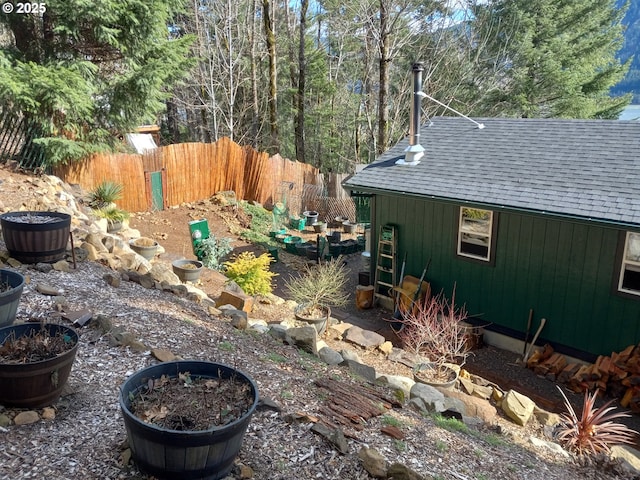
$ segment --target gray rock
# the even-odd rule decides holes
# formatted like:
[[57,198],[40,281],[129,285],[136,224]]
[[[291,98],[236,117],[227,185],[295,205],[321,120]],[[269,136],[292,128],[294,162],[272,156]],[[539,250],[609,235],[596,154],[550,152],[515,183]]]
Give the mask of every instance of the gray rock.
[[529,398],[513,390],[509,390],[506,394],[502,401],[502,408],[506,415],[518,425],[523,426],[527,423],[533,413],[536,404]]
[[272,324],[269,329],[269,334],[276,339],[283,341],[285,341],[287,336],[287,332],[288,328],[286,326],[279,324]]
[[532,436],[528,439],[533,445],[539,448],[544,448],[554,453],[562,455],[568,458],[569,454],[559,445],[555,443],[544,440]]
[[356,353],[345,349],[340,351],[341,356],[344,358],[345,362],[348,360],[354,361],[359,363],[363,363],[362,362],[360,358]]
[[289,328],[286,332],[285,342],[296,346],[314,355],[317,355],[317,330],[312,326],[305,326],[303,327],[299,327]]
[[365,364],[352,360],[346,359],[343,363],[348,367],[350,371],[356,374],[373,383],[376,379],[376,372],[374,368]]
[[53,296],[57,296],[62,294],[63,292],[55,287],[49,284],[40,282],[36,286],[36,290],[40,293],[44,295]]
[[376,379],[383,384],[387,385],[391,388],[395,390],[402,390],[408,398],[410,393],[411,389],[416,382],[412,379],[407,377],[402,376],[382,374]]
[[445,410],[445,397],[443,393],[437,389],[428,385],[420,383],[415,383],[410,391],[410,399],[419,398],[424,403],[424,407],[427,412],[441,412]]
[[318,355],[320,359],[324,362],[329,365],[337,365],[341,364],[344,360],[342,356],[336,351],[327,346],[319,349]]
[[340,453],[344,454],[348,453],[348,445],[345,437],[342,431],[338,429],[331,429],[319,423],[315,423],[311,429],[313,431],[319,434],[324,437],[335,446]]
[[103,278],[107,284],[113,287],[117,288],[119,287],[121,283],[121,279],[119,275],[115,272],[108,272],[103,275]]
[[640,471],[640,452],[637,450],[627,445],[614,445],[611,449],[611,456],[612,458],[621,460],[631,472],[633,472],[637,475]]
[[375,332],[363,329],[357,326],[354,326],[345,331],[344,336],[344,340],[355,344],[365,348],[377,347],[381,345],[386,341],[385,337]]
[[35,269],[40,272],[43,273],[48,273],[52,271],[53,267],[48,263],[44,263],[40,262],[35,265]]

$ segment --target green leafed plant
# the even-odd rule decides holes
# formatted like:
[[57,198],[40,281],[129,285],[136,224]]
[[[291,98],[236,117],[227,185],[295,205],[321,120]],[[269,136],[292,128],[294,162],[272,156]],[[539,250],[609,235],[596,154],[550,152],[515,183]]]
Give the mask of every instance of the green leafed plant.
[[212,234],[208,238],[201,240],[196,247],[196,252],[198,257],[206,267],[215,270],[221,270],[224,266],[222,262],[225,255],[232,251],[231,240],[228,238],[223,237],[219,238]]
[[118,200],[122,198],[123,189],[123,185],[114,181],[104,180],[89,192],[89,206],[93,209],[103,209],[112,205]]
[[617,407],[612,406],[613,400],[608,401],[600,407],[595,406],[598,389],[592,394],[586,391],[581,417],[579,418],[563,391],[558,388],[564,399],[567,412],[561,416],[561,424],[557,436],[560,443],[567,449],[580,456],[589,456],[610,452],[610,446],[623,443],[632,444],[634,440],[634,436],[639,434],[625,425],[614,421],[616,419],[631,416],[623,412],[610,413]]
[[228,261],[224,263],[225,269],[225,275],[231,280],[238,284],[246,294],[251,295],[272,293],[271,279],[278,274],[269,271],[269,266],[273,259],[269,254],[265,253],[257,257],[251,252],[243,252],[232,261]]
[[129,218],[130,214],[125,210],[120,209],[113,205],[110,205],[105,207],[93,210],[94,215],[100,218],[104,218],[111,222],[121,222]]
[[293,300],[300,304],[306,304],[306,309],[309,313],[315,310],[320,310],[324,307],[339,306],[345,305],[348,301],[348,293],[346,292],[347,270],[341,259],[339,258],[318,265],[306,266],[303,274],[285,281],[285,287]]

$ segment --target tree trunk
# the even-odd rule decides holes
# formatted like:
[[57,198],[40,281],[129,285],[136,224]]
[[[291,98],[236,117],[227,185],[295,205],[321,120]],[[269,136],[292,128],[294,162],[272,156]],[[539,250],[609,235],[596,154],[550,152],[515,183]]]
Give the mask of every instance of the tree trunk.
[[301,0],[300,18],[299,57],[298,91],[296,96],[297,104],[297,121],[295,129],[296,157],[299,161],[304,163],[306,158],[305,151],[305,94],[306,70],[305,47],[306,20],[308,4],[308,0]]
[[178,116],[178,111],[176,103],[172,100],[167,100],[166,104],[167,110],[167,124],[169,135],[169,143],[175,144],[176,143],[180,143],[180,136]]
[[257,9],[257,0],[253,0],[251,11],[250,42],[250,64],[251,86],[252,104],[251,109],[252,113],[251,124],[251,143],[254,149],[259,149],[259,137],[258,139],[260,113],[258,91],[258,78],[257,74],[258,70],[258,61],[256,51],[256,33],[257,29],[256,27],[257,17],[256,13]]
[[381,154],[388,149],[388,144],[389,110],[388,104],[389,74],[389,65],[390,61],[389,54],[389,45],[388,16],[386,1],[380,0],[380,31],[379,54],[379,83],[378,114],[379,118],[378,129],[377,154]]
[[268,54],[269,64],[269,119],[271,139],[270,153],[278,153],[280,149],[279,144],[279,134],[277,114],[277,67],[276,44],[272,17],[271,19],[270,0],[262,0],[265,36]]

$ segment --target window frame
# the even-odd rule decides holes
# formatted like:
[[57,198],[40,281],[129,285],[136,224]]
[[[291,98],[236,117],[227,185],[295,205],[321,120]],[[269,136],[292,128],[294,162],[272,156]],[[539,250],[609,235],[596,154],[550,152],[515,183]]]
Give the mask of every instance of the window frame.
[[[636,290],[630,288],[626,288],[623,286],[625,273],[628,269],[640,273],[640,255],[638,260],[627,259],[627,250],[629,245],[629,241],[632,235],[638,236],[638,240],[640,243],[640,232],[632,231],[625,231],[623,237],[621,253],[618,264],[619,270],[616,286],[616,290],[618,293],[630,296],[634,298],[640,298],[640,287]],[[626,268],[627,265],[633,266],[635,268]]]
[[[497,212],[491,210],[466,206],[460,206],[458,216],[456,243],[456,256],[483,264],[494,265],[495,259],[495,239],[497,228]],[[475,231],[463,231],[463,225],[465,218],[463,216],[465,209],[470,209],[488,213],[489,217],[488,221],[489,223],[487,233]],[[473,243],[471,242],[463,242],[463,234],[479,236],[487,238],[487,253],[486,257],[481,255],[462,251],[462,243]]]

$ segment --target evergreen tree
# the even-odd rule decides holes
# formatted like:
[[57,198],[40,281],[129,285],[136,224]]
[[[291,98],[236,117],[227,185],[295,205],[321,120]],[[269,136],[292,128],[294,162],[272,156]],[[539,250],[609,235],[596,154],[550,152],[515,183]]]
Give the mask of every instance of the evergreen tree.
[[37,127],[40,137],[34,141],[45,149],[47,162],[51,164],[78,159],[93,151],[115,145],[120,135],[145,122],[154,121],[164,104],[165,94],[189,66],[188,53],[190,38],[180,37],[170,29],[169,22],[181,2],[173,0],[114,0],[95,2],[80,0],[47,0],[42,12],[26,15],[14,13],[0,16],[0,30],[5,32],[0,48],[0,105],[3,111],[23,116]]
[[616,55],[623,42],[623,28],[621,22],[625,9],[617,9],[615,0],[495,0],[477,5],[477,15],[493,15],[493,26],[498,25],[503,34],[494,36],[492,62],[500,62],[505,66],[500,81],[501,88],[486,97],[483,109],[504,116],[531,117],[599,118],[610,119],[616,118],[629,101],[629,96],[609,97],[609,89],[625,76],[629,64],[621,64]]

